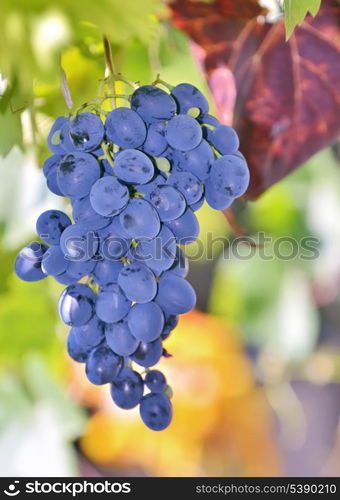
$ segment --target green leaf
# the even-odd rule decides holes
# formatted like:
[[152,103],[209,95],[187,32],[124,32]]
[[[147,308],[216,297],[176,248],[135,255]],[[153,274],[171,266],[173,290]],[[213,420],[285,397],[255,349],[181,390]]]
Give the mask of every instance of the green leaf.
[[285,19],[286,33],[286,40],[288,40],[292,34],[296,26],[302,23],[306,15],[309,13],[315,16],[318,12],[320,8],[321,4],[321,0],[284,0]]

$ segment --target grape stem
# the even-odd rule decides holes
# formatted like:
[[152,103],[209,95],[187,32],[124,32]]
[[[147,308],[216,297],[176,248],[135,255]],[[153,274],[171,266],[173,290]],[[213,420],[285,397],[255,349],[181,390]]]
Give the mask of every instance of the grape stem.
[[101,147],[104,153],[104,157],[108,162],[113,169],[114,166],[114,162],[111,156],[107,145],[104,140],[103,142],[102,140]]
[[157,74],[156,80],[152,83],[153,86],[158,85],[162,85],[168,89],[171,92],[175,87],[171,85],[164,81],[165,80],[160,79],[160,74]]

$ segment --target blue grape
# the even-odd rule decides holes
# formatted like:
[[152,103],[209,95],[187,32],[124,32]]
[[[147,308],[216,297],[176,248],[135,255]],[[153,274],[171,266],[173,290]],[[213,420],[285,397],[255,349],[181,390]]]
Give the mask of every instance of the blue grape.
[[189,116],[185,115],[177,115],[168,122],[166,129],[166,138],[170,146],[181,151],[188,151],[193,149],[197,147],[200,143],[202,139],[202,130],[198,122],[193,118]]
[[61,162],[57,171],[57,177],[59,188],[64,195],[71,198],[81,198],[89,194],[92,186],[100,176],[100,167],[96,158],[88,153],[75,152],[66,155]]
[[151,270],[146,266],[140,263],[135,262],[124,267],[120,272],[118,278],[118,283],[122,289],[127,298],[133,302],[144,303],[151,301],[155,296],[157,292],[157,285],[155,277]]
[[86,362],[91,351],[93,347],[85,345],[77,339],[72,328],[69,332],[67,340],[67,350],[70,357],[75,361],[80,363],[84,363]]
[[160,122],[151,123],[148,127],[146,139],[144,143],[142,144],[141,149],[146,153],[153,156],[160,156],[164,152],[168,145],[167,141],[165,137],[165,129],[166,127],[164,123]]
[[90,202],[95,212],[103,216],[111,216],[116,215],[121,212],[128,202],[129,200],[129,192],[127,187],[123,185],[113,176],[106,176],[96,181],[92,187],[90,193]]
[[46,179],[46,183],[49,190],[54,194],[58,196],[63,196],[63,194],[60,189],[59,186],[57,176],[57,166],[55,170],[51,170],[49,174]]
[[59,283],[65,285],[71,285],[77,283],[77,278],[71,277],[66,270],[65,272],[58,275],[54,275],[53,278]]
[[65,213],[58,210],[49,210],[44,212],[38,217],[36,225],[36,229],[38,234],[46,243],[54,245],[59,244],[60,239],[61,235],[66,228],[71,225],[71,220]]
[[214,163],[211,170],[209,179],[213,188],[218,192],[226,192],[230,197],[236,198],[244,194],[248,187],[249,183],[249,170],[246,162],[241,158],[235,155],[224,155],[217,159]]
[[203,206],[205,199],[204,195],[199,201],[194,204],[190,205],[191,210],[195,212],[196,211],[197,211]]
[[126,319],[124,319],[114,323],[106,324],[105,329],[106,342],[113,351],[117,354],[123,356],[129,356],[135,352],[139,344],[139,340],[132,335],[127,322]]
[[123,148],[136,148],[142,145],[146,137],[146,127],[140,116],[134,111],[125,107],[119,107],[110,112],[107,116],[105,126],[107,138],[112,142]]
[[60,138],[60,144],[65,153],[71,153],[76,151],[73,143],[70,136],[70,122],[71,121],[67,120],[66,121],[61,127],[59,136]]
[[109,291],[100,291],[97,297],[96,304],[96,313],[98,317],[102,320],[107,323],[113,323],[119,321],[125,317],[128,313],[130,309],[131,303],[117,284],[114,285],[112,284]]
[[144,85],[135,90],[131,97],[131,108],[137,112],[143,119],[146,123],[163,122],[171,119],[175,115],[177,106],[175,101],[172,96],[171,96],[164,91],[154,86],[148,85]]
[[89,152],[94,150],[99,147],[104,135],[104,127],[100,118],[93,113],[86,112],[78,114],[78,115],[69,121],[69,136],[75,150],[82,152]]
[[118,276],[123,267],[123,263],[119,260],[112,260],[104,259],[99,261],[96,266],[93,272],[93,277],[96,283],[101,286],[105,288],[111,284],[117,283]]
[[153,238],[160,232],[160,220],[157,212],[153,206],[148,201],[140,199],[132,199],[120,215],[120,222],[124,230],[129,234],[131,238],[137,238],[146,237]]
[[209,114],[204,114],[199,117],[199,121],[203,124],[206,124],[211,125],[215,127],[219,126],[220,124],[219,120],[215,117]]
[[145,199],[150,200],[150,194],[158,187],[165,184],[167,177],[161,173],[159,173],[149,182],[145,184],[136,186],[136,191],[144,194]]
[[190,284],[186,280],[171,273],[164,273],[160,279],[158,285],[158,292],[155,300],[160,306],[166,314],[171,314],[175,315],[180,314],[184,314],[193,309],[196,303],[196,295],[194,290]]
[[59,275],[65,272],[68,266],[69,262],[65,257],[61,250],[59,245],[53,245],[44,253],[41,264],[41,269],[46,275],[50,275],[54,276]]
[[161,220],[165,222],[173,220],[177,218],[183,214],[186,208],[186,202],[183,194],[171,185],[161,185],[154,189],[150,194],[150,201],[156,209]]
[[115,160],[114,167],[114,172],[119,179],[128,183],[144,184],[151,180],[154,175],[154,167],[148,156],[142,152],[135,149],[126,149],[118,154]]
[[72,208],[72,215],[75,222],[78,222],[89,218],[98,215],[96,211],[93,208],[90,201],[90,198],[91,197],[87,196],[80,199],[76,199],[73,201]]
[[188,171],[194,174],[199,180],[204,181],[209,177],[211,166],[215,159],[214,154],[210,146],[206,140],[202,140],[200,144],[195,148],[189,151],[175,151],[173,154],[173,171],[187,172]]
[[207,113],[209,109],[209,105],[207,100],[203,94],[194,86],[190,84],[186,83],[181,83],[174,88],[171,93],[178,105],[179,113],[183,114],[187,113],[189,109],[194,107],[199,109],[201,114]]
[[64,323],[70,326],[81,326],[87,323],[92,317],[95,311],[95,296],[91,288],[83,284],[74,284],[67,287],[62,293],[59,299],[59,314]]
[[153,366],[158,363],[162,355],[163,351],[162,343],[161,339],[157,339],[152,342],[140,342],[138,348],[131,357],[131,359],[141,366],[148,368]]
[[48,247],[37,242],[34,242],[21,249],[16,258],[14,267],[16,273],[19,278],[25,281],[31,282],[35,281],[39,281],[47,277],[46,276],[41,267],[42,259]]
[[158,370],[150,370],[150,371],[146,373],[145,380],[145,384],[150,391],[154,393],[163,393],[165,390],[167,386],[167,382],[165,377],[163,373]]
[[64,154],[56,154],[47,158],[43,165],[43,173],[46,179],[54,172],[56,173],[58,167],[61,161],[64,156]]
[[102,385],[113,381],[119,372],[122,362],[121,358],[114,353],[112,351],[106,344],[102,344],[91,351],[86,364],[86,374],[90,382],[96,385]]
[[140,415],[145,425],[152,430],[157,431],[163,430],[168,427],[172,419],[173,412],[171,403],[168,397],[163,394],[159,393],[150,393],[143,397],[140,404]]
[[197,218],[191,209],[188,207],[182,216],[174,220],[167,222],[166,224],[171,230],[175,236],[178,242],[183,245],[193,243],[197,239],[199,232],[199,224]]
[[199,179],[195,175],[190,172],[174,172],[168,177],[167,183],[173,186],[182,193],[185,198],[188,205],[194,204],[202,198],[203,194],[203,186]]
[[69,226],[62,233],[60,240],[60,247],[65,256],[66,257],[71,260],[89,260],[95,255],[98,249],[99,243],[98,237],[94,229],[90,230],[87,226],[89,220],[85,220]]
[[176,247],[176,256],[175,260],[173,264],[168,271],[180,277],[185,278],[187,275],[189,271],[189,265],[188,258],[180,247]]
[[157,339],[161,335],[164,325],[164,315],[159,305],[155,301],[142,304],[135,304],[130,310],[127,319],[129,328],[133,336],[137,339],[144,342],[151,342]]
[[126,240],[129,241],[131,240],[131,236],[129,234],[123,227],[121,223],[120,218],[119,216],[114,216],[110,225],[110,229],[116,236]]
[[214,129],[209,135],[209,140],[218,151],[223,155],[227,155],[236,153],[240,145],[238,136],[235,130],[231,127],[224,125],[220,125]]
[[62,127],[67,121],[66,117],[62,116],[57,118],[50,131],[48,137],[47,141],[50,151],[56,154],[64,154],[65,152],[60,143],[60,132]]
[[139,404],[143,396],[144,390],[144,386],[143,381],[140,375],[135,371],[129,368],[123,368],[114,380],[111,387],[111,393],[113,401],[116,403],[118,407],[125,409],[130,409],[134,407]]
[[164,340],[166,340],[174,329],[175,329],[178,324],[179,319],[178,315],[171,314],[167,314],[166,316],[165,314],[165,322],[161,337]]
[[176,240],[174,235],[168,227],[163,225],[159,234],[153,239],[140,239],[137,246],[133,251],[133,255],[135,259],[144,263],[157,275],[171,267],[174,262],[176,255]]
[[231,195],[228,189],[219,188],[215,185],[213,183],[209,178],[205,184],[205,197],[207,202],[209,206],[217,210],[223,210],[229,207],[233,203],[234,199]]
[[78,280],[85,276],[89,275],[94,269],[97,263],[94,259],[90,259],[85,261],[80,261],[76,260],[74,261],[70,261],[68,265],[67,270],[68,275],[77,279]]
[[111,225],[97,232],[100,238],[99,251],[99,255],[103,258],[110,260],[114,260],[119,259],[127,254],[129,248],[131,243],[131,239],[127,240],[119,236],[114,233],[115,229]]
[[73,332],[74,339],[78,344],[88,348],[92,349],[101,343],[104,339],[104,324],[95,314],[89,322],[82,326],[76,327],[72,327],[71,331]]

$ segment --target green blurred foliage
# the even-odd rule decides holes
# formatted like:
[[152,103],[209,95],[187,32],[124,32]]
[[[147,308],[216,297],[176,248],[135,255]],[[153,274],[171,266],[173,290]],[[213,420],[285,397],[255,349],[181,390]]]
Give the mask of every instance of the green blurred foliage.
[[293,32],[295,27],[303,22],[305,16],[309,13],[315,16],[318,12],[320,8],[321,4],[321,0],[284,0],[285,21],[286,33],[286,39],[289,39]]

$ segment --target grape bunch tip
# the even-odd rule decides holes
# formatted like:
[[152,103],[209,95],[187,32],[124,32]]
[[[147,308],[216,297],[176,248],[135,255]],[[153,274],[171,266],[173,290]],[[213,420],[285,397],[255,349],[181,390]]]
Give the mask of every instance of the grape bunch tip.
[[66,348],[72,360],[85,364],[85,373],[90,382],[97,385],[111,383],[111,397],[118,407],[128,409],[139,406],[141,419],[147,427],[155,431],[163,430],[171,423],[173,410],[169,396],[171,392],[164,374],[153,368],[163,356],[170,357],[163,344],[177,324],[179,315],[187,313],[196,305],[195,291],[187,280],[188,262],[181,246],[194,242],[199,235],[199,225],[195,213],[205,201],[214,209],[221,210],[230,206],[233,200],[243,195],[249,185],[249,172],[246,161],[240,152],[238,136],[233,128],[219,123],[209,112],[208,100],[195,86],[184,82],[166,91],[153,84],[136,88],[129,99],[130,107],[118,107],[107,113],[97,109],[57,118],[50,131],[47,141],[52,155],[43,164],[43,172],[49,189],[56,195],[70,198],[72,217],[58,210],[48,210],[39,216],[36,227],[40,240],[25,246],[16,257],[15,270],[18,277],[26,281],[39,281],[50,275],[66,287],[59,298],[59,314],[64,323],[70,327]]

